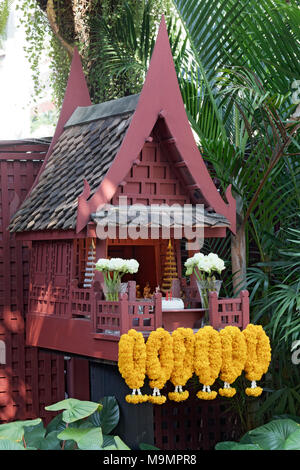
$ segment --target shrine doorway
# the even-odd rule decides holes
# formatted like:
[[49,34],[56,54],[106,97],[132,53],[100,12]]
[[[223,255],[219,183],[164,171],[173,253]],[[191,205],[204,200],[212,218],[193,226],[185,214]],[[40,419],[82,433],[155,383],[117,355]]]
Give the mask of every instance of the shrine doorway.
[[137,273],[132,275],[127,274],[122,277],[122,282],[127,282],[134,279],[142,295],[144,290],[148,282],[152,293],[155,292],[155,288],[159,285],[161,276],[161,269],[159,259],[159,245],[156,243],[137,243],[139,244],[128,243],[127,240],[120,240],[116,243],[109,243],[107,254],[109,258],[114,257],[130,259],[133,258],[139,262],[139,269]]

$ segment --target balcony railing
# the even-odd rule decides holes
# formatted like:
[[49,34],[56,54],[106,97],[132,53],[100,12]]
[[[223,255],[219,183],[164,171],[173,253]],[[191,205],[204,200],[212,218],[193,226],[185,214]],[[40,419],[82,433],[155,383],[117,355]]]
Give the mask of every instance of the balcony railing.
[[[108,301],[100,299],[100,294],[91,289],[72,286],[70,294],[68,299],[65,291],[53,293],[46,289],[35,288],[30,292],[29,303],[29,314],[74,320],[84,320],[90,322],[93,335],[104,335],[119,336],[133,328],[147,335],[152,331],[162,326],[171,332],[178,327],[200,328],[205,311],[201,306],[199,297],[193,286],[183,286],[184,304],[184,309],[162,309],[162,293],[157,293],[150,299],[132,299],[132,294],[121,294],[119,301]],[[249,322],[249,300],[248,291],[242,291],[238,298],[218,298],[217,293],[210,293],[209,312],[209,322],[215,329],[220,329],[228,325],[234,325],[244,329]]]

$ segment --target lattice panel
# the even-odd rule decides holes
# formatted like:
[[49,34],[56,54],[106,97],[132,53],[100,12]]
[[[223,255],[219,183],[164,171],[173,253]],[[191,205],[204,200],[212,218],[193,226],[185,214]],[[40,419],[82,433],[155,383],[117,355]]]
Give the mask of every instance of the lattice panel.
[[152,302],[145,302],[139,301],[137,302],[129,302],[128,306],[129,312],[129,328],[133,328],[138,331],[151,331],[155,329],[155,303],[151,301]]
[[153,142],[145,144],[139,157],[140,164],[132,167],[129,173],[122,184],[114,196],[112,204],[118,204],[119,195],[126,195],[128,198],[128,204],[134,204],[139,203],[147,205],[154,204],[178,204],[182,205],[192,203],[186,189],[176,174],[170,163],[165,158],[157,142]]
[[231,325],[241,327],[242,325],[242,304],[240,298],[236,299],[226,299],[218,301],[218,312],[222,325],[226,326],[227,325]]
[[[190,397],[186,401],[179,403],[168,401],[162,406],[153,406],[154,418],[154,430],[155,446],[162,450],[213,450],[217,442],[231,440],[236,440],[240,438],[240,423],[238,418],[233,412],[229,411],[229,405],[219,399],[209,402],[202,401],[197,398],[195,390],[190,390]],[[162,392],[165,394],[172,389],[169,386],[167,390]]]
[[76,318],[81,317],[88,318],[90,319],[95,308],[95,293],[90,289],[85,288],[81,289],[77,289],[73,288],[72,291],[72,295],[71,310],[72,316]]
[[118,303],[106,301],[101,301],[96,303],[97,307],[96,306],[95,327],[95,331],[98,333],[109,333],[113,332],[120,333],[121,316],[120,311],[120,304]]
[[[42,352],[35,348],[25,346],[25,329],[24,320],[28,305],[29,275],[29,242],[16,241],[14,234],[10,234],[6,229],[9,223],[11,215],[15,212],[27,194],[38,172],[42,162],[39,158],[46,153],[47,146],[33,146],[33,148],[16,146],[4,149],[0,146],[1,191],[0,196],[0,340],[5,341],[6,351],[6,364],[0,364],[0,422],[18,419],[28,419],[45,415],[44,404],[49,404],[64,398],[64,380],[63,357],[50,353]],[[26,153],[31,151],[35,153]]]
[[31,285],[29,295],[29,308],[30,313],[42,313],[50,315],[63,316],[67,316],[69,312],[70,299],[69,295],[71,283],[71,258],[73,255],[73,244],[69,241],[34,241],[32,245],[31,280]]

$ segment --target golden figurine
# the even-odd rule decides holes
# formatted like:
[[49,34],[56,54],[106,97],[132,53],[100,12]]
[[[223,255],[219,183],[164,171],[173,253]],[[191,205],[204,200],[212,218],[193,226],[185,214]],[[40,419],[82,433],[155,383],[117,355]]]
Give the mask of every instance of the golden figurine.
[[142,296],[140,288],[140,285],[136,285],[136,298],[141,298]]
[[147,280],[146,285],[144,288],[143,295],[144,298],[152,298],[151,290],[149,282]]

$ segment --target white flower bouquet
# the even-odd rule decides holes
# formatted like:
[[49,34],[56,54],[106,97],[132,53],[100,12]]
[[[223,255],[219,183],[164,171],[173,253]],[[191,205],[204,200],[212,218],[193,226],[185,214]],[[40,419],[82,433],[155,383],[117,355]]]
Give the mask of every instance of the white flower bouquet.
[[121,284],[121,279],[123,275],[128,273],[133,274],[137,272],[139,268],[139,263],[134,259],[110,258],[112,259],[100,258],[95,265],[95,269],[103,273],[106,289],[105,295],[107,300],[114,301],[118,301],[119,297],[119,293]]
[[223,260],[219,258],[217,254],[211,253],[205,255],[202,253],[196,253],[193,257],[189,258],[185,263],[186,271],[186,275],[190,275],[195,274],[203,308],[208,309],[209,297],[209,291],[216,291],[219,293],[222,281],[216,279],[215,273],[218,273],[220,275],[225,268],[225,264]]
[[193,257],[189,258],[185,263],[186,270],[186,274],[190,275],[194,272],[198,280],[204,280],[211,276],[212,272],[217,272],[220,274],[225,269],[225,265],[223,260],[219,258],[217,254],[211,253],[209,255],[205,255],[202,253],[196,253]]

